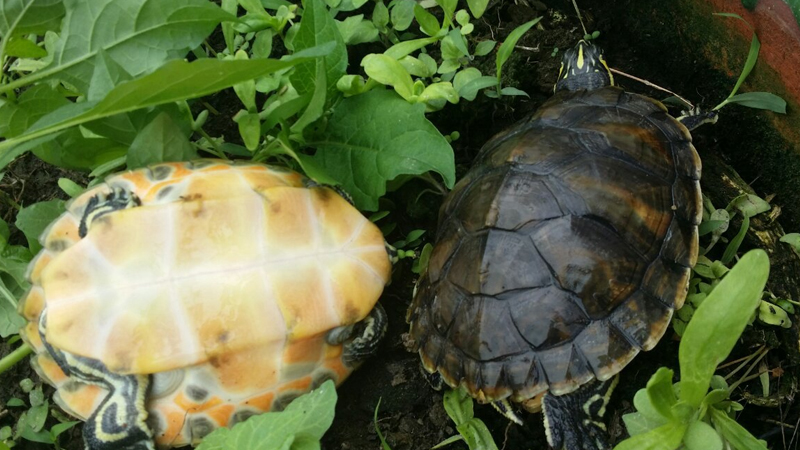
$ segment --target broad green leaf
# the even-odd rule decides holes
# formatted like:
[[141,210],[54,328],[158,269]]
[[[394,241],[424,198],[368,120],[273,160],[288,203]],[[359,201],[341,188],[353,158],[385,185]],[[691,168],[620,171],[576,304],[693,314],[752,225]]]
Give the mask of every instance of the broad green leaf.
[[333,49],[324,58],[304,62],[298,65],[291,77],[291,81],[294,87],[301,96],[308,94],[312,95],[315,89],[315,83],[317,71],[317,65],[324,63],[326,72],[327,87],[326,98],[327,106],[342,95],[336,88],[336,84],[340,77],[345,75],[348,63],[347,52],[342,36],[339,32],[336,24],[323,0],[303,0],[304,11],[299,30],[293,41],[294,48],[297,52],[317,46],[332,43]]
[[482,16],[490,0],[467,0],[468,6],[473,17],[477,19]]
[[128,72],[108,55],[108,53],[101,49],[97,54],[95,61],[95,66],[92,75],[87,94],[87,99],[91,101],[97,101],[101,100],[115,87],[122,82],[130,80],[132,78]]
[[777,113],[786,114],[786,101],[774,94],[766,92],[749,92],[747,93],[737,94],[725,100],[725,103],[736,103],[750,108],[770,110]]
[[393,7],[392,7],[390,15],[394,30],[403,31],[409,28],[414,18],[414,8],[417,3],[413,0],[399,0],[395,2]]
[[[428,38],[423,38],[400,42],[387,49],[384,53],[385,55],[398,60],[403,57],[408,55],[417,50],[439,40],[439,38],[433,37]],[[422,55],[420,55],[420,59],[422,59]]]
[[383,54],[369,54],[362,59],[361,64],[365,72],[369,77],[382,84],[393,87],[398,94],[406,100],[410,100],[413,95],[413,82],[411,77],[403,66],[395,59]]
[[374,24],[370,21],[363,19],[363,13],[359,15],[347,17],[342,21],[335,21],[338,29],[346,45],[354,45],[369,42],[377,41],[379,33]]
[[678,401],[674,393],[672,383],[673,371],[663,367],[658,369],[656,373],[651,377],[646,386],[646,390],[650,403],[659,415],[667,419],[672,419],[673,415],[671,408]]
[[499,450],[484,422],[477,418],[473,418],[464,423],[461,424],[456,427],[459,433],[468,445],[469,449],[480,450]]
[[794,250],[800,252],[800,233],[790,233],[785,235],[780,238],[780,242],[786,243],[792,246]]
[[0,282],[0,337],[4,338],[4,339],[11,335],[18,333],[21,327],[25,325],[26,321],[24,318],[17,313],[17,308],[12,295],[5,286],[1,279]]
[[473,419],[474,415],[473,406],[473,400],[463,388],[459,388],[455,389],[452,389],[446,392],[443,397],[443,401],[445,409],[448,415],[457,426],[464,424]]
[[143,129],[131,145],[128,152],[126,161],[128,168],[135,169],[162,162],[184,161],[198,158],[197,152],[190,142],[187,136],[183,134],[168,114],[162,113]]
[[512,96],[522,96],[529,97],[529,96],[525,91],[512,87],[503,87],[501,90],[501,95]]
[[0,135],[4,137],[14,137],[20,135],[40,118],[65,105],[72,104],[63,95],[47,84],[41,84],[28,89],[20,95],[16,102],[6,101],[0,108]]
[[60,189],[72,198],[76,197],[82,193],[86,189],[73,181],[67,178],[58,178],[58,185]]
[[247,150],[251,152],[255,151],[258,147],[261,137],[261,122],[258,113],[252,112],[248,112],[244,110],[240,110],[234,117],[233,120],[237,123],[239,132]]
[[478,43],[476,46],[474,53],[477,56],[484,56],[488,54],[493,51],[496,45],[496,41],[490,40],[486,40]]
[[[281,61],[266,59],[242,61],[226,61],[214,59],[203,59],[192,62],[172,61],[149,75],[119,85],[100,102],[86,102],[66,105],[43,117],[28,130],[24,136],[0,142],[0,161],[7,163],[6,153],[19,144],[73,126],[142,108],[193,98],[201,97],[231,86],[241,81],[266,75],[292,66],[304,60],[303,58],[294,58],[290,60]],[[314,52],[327,51],[331,48],[316,48]]]
[[57,30],[65,11],[61,0],[4,0],[0,5],[0,35],[5,40],[13,36],[32,34],[43,35],[46,31]]
[[624,440],[615,446],[613,450],[675,450],[680,446],[683,436],[687,428],[686,424],[675,422],[671,422],[645,433],[636,435]]
[[39,80],[53,78],[68,82],[84,94],[88,91],[88,82],[91,78],[97,53],[103,49],[128,73],[135,77],[153,70],[169,60],[183,57],[188,49],[198,46],[220,22],[235,19],[207,0],[130,0],[123,2],[112,0],[63,0],[67,11],[51,65],[44,69],[0,88],[1,93]]
[[441,30],[441,27],[436,17],[417,3],[414,7],[414,15],[419,25],[422,32],[429,36],[437,36]]
[[427,103],[438,99],[445,100],[453,104],[457,104],[459,100],[459,95],[453,87],[453,85],[449,82],[440,82],[436,83],[433,83],[426,87],[423,92],[419,96],[419,100]]
[[458,89],[459,95],[469,101],[473,101],[477,97],[477,93],[481,90],[491,87],[497,86],[498,82],[497,78],[486,76],[482,76],[471,80],[466,83]]
[[430,171],[436,171],[442,175],[445,185],[452,187],[455,178],[453,150],[442,135],[424,116],[424,105],[408,103],[391,91],[376,89],[361,95],[347,98],[340,102],[329,118],[327,128],[316,136],[310,136],[307,140],[308,145],[318,150],[314,157],[353,197],[359,209],[374,210],[378,207],[377,199],[385,193],[386,182],[402,174],[420,174]]
[[745,254],[742,258],[720,282],[698,308],[683,335],[679,351],[681,378],[680,398],[695,407],[699,407],[708,390],[711,378],[717,367],[729,354],[759,303],[769,272],[769,258],[763,250],[753,250]]
[[[208,435],[196,449],[200,450],[226,450],[230,449],[271,450],[283,448],[296,450],[319,448],[319,441],[332,423],[337,398],[334,383],[328,380],[320,388],[299,397],[293,401],[281,412],[270,412],[252,417],[230,429],[221,428]],[[277,444],[286,444],[287,442],[300,444],[292,447],[285,447]]]
[[79,421],[70,421],[56,424],[49,429],[52,440],[56,441],[59,435],[68,430],[72,428],[76,425],[82,423]]
[[725,412],[715,408],[710,408],[711,414],[714,424],[721,433],[724,438],[737,450],[767,450],[767,446],[762,443],[734,420],[729,417]]
[[665,424],[667,421],[658,415],[659,420],[654,420],[639,412],[635,413],[631,413],[622,415],[623,422],[627,431],[630,436],[634,436],[648,432]]
[[385,29],[389,22],[389,13],[388,9],[384,4],[382,0],[377,0],[374,9],[373,8],[372,20],[375,26],[380,30],[385,30]]
[[72,128],[61,134],[57,138],[43,144],[31,150],[37,157],[50,164],[67,169],[82,170],[90,170],[107,161],[125,154],[128,148],[105,138],[86,138],[78,128]]
[[705,422],[699,420],[690,423],[684,436],[684,444],[687,450],[722,450],[723,446],[722,440],[714,428]]
[[47,56],[47,51],[32,41],[24,37],[13,37],[8,40],[5,51],[6,56],[9,56],[21,58],[42,58]]
[[511,55],[517,42],[529,29],[540,21],[542,17],[539,17],[517,27],[508,35],[506,39],[501,45],[497,52],[496,61],[496,75],[499,82],[501,79],[502,67]]
[[16,227],[24,233],[28,242],[30,250],[34,255],[41,249],[41,245],[38,240],[40,236],[49,224],[65,211],[64,201],[60,200],[51,200],[33,204],[22,209],[18,214],[15,223]]
[[429,71],[429,66],[419,59],[412,56],[405,56],[398,61],[405,69],[409,74],[416,77],[425,78],[431,77],[435,74],[435,70],[432,72]]
[[751,217],[761,213],[769,211],[771,207],[768,202],[755,195],[749,194],[744,194],[735,198],[731,201],[726,209],[737,208],[744,216]]

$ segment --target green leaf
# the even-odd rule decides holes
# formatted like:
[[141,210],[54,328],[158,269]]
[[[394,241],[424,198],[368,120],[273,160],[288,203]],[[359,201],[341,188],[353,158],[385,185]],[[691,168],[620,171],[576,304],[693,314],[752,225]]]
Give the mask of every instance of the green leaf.
[[661,416],[667,419],[672,419],[673,415],[671,408],[678,401],[674,393],[672,383],[673,371],[663,367],[658,369],[656,373],[649,380],[646,387],[646,391],[651,404],[656,412]]
[[132,78],[126,70],[109,56],[107,52],[100,50],[97,54],[95,65],[92,75],[87,94],[87,99],[91,101],[97,101],[101,100],[116,86],[122,82],[130,80]]
[[437,36],[441,30],[441,27],[436,17],[417,3],[414,7],[414,15],[419,25],[422,32],[429,36]]
[[645,433],[636,435],[624,440],[615,446],[613,450],[675,450],[680,446],[683,436],[687,428],[686,424],[675,422],[671,422]]
[[34,42],[24,37],[13,37],[8,40],[6,47],[6,55],[9,56],[21,58],[42,58],[47,56],[47,51],[43,48],[39,46]]
[[473,17],[477,19],[481,17],[485,11],[486,8],[490,0],[467,0],[468,6]]
[[445,409],[448,415],[457,426],[461,425],[466,423],[474,417],[473,400],[464,389],[460,387],[457,389],[452,389],[446,392],[443,397],[443,401]]
[[198,158],[196,150],[167,113],[162,113],[143,129],[131,145],[127,155],[127,165],[131,170],[162,162],[179,161],[185,161]]
[[[394,45],[385,51],[384,54],[395,59],[399,59],[404,57],[419,49],[439,40],[439,38],[433,37],[428,38],[423,38],[400,42]],[[422,60],[423,55],[420,55],[420,59]]]
[[83,170],[90,170],[111,159],[125,154],[128,149],[106,138],[90,138],[84,137],[82,132],[76,128],[72,128],[61,134],[51,141],[47,142],[31,150],[37,157],[46,162],[66,169]]
[[502,67],[511,55],[517,42],[529,29],[540,21],[541,17],[536,18],[517,27],[508,35],[506,39],[501,45],[497,52],[496,61],[496,75],[499,84],[501,81]]
[[461,424],[456,427],[459,433],[467,444],[470,450],[499,450],[484,422],[477,418],[473,418],[464,423]]
[[403,31],[409,28],[414,18],[414,8],[417,3],[413,0],[400,0],[395,2],[391,10],[391,20],[394,30]]
[[[23,246],[7,245],[2,250],[0,254],[0,272],[6,273],[4,284],[12,295],[18,291],[26,291],[29,285],[26,277],[28,265],[34,256],[29,249]],[[16,300],[12,298],[14,305]]]
[[320,64],[317,65],[317,70],[315,84],[315,89],[307,106],[303,113],[290,128],[291,133],[302,133],[304,128],[315,121],[322,116],[326,102],[326,88],[327,84],[326,77],[326,66],[324,60],[320,60]]
[[24,318],[17,313],[16,305],[11,302],[8,298],[2,298],[11,295],[4,286],[2,280],[0,280],[0,291],[6,291],[0,295],[0,337],[4,338],[4,339],[11,335],[18,333],[21,327],[23,327],[27,322]]
[[375,5],[372,16],[372,20],[375,26],[380,30],[384,30],[389,22],[389,13],[388,9],[384,4],[382,0],[378,0]]
[[684,437],[684,443],[687,450],[722,450],[723,446],[722,440],[713,427],[706,423],[698,420],[689,424]]
[[490,40],[486,40],[478,43],[475,49],[474,54],[477,56],[484,56],[488,54],[493,51],[496,45],[496,41]]
[[42,35],[47,31],[54,31],[58,29],[65,11],[61,0],[6,0],[0,3],[0,35],[5,40],[13,36],[32,34]]
[[33,204],[22,209],[18,214],[15,223],[16,227],[23,232],[27,239],[29,246],[31,252],[35,254],[41,249],[41,245],[38,240],[39,236],[42,234],[49,224],[65,211],[64,201],[60,200],[51,200]]
[[635,413],[624,414],[622,417],[626,430],[630,436],[634,436],[645,433],[667,423],[660,415],[658,420],[654,420],[639,412]]
[[261,137],[261,121],[258,113],[252,112],[248,112],[244,110],[240,110],[234,117],[233,120],[237,123],[240,136],[241,136],[246,148],[250,152],[255,151],[258,147]]
[[766,92],[749,92],[732,96],[725,100],[725,103],[736,103],[750,108],[770,110],[777,113],[786,114],[786,101],[780,97],[774,94]]
[[711,408],[711,414],[713,422],[724,438],[738,450],[767,450],[767,447],[734,420],[732,419],[724,412],[715,408]]
[[512,96],[522,96],[529,97],[529,96],[526,92],[516,88],[512,87],[503,87],[501,90],[501,95]]
[[51,86],[44,84],[39,84],[28,89],[20,95],[16,102],[6,101],[0,108],[0,135],[4,137],[13,137],[21,135],[33,124],[42,117],[62,106],[72,104],[65,97]]
[[348,17],[341,21],[335,21],[338,29],[346,45],[356,45],[362,43],[377,41],[379,32],[372,22],[363,19],[364,15],[361,14]]
[[[752,38],[751,44],[746,62],[734,87],[729,96],[730,97],[734,96],[754,67],[757,60],[760,49],[760,43],[754,31]],[[729,13],[712,13],[715,15],[724,17],[735,18],[742,21],[752,30],[753,30],[752,26],[744,19],[737,14]]]
[[327,82],[326,105],[331,104],[342,95],[336,88],[336,84],[340,77],[345,75],[348,63],[347,50],[342,36],[339,32],[336,24],[324,2],[320,0],[305,0],[303,4],[304,10],[299,30],[294,38],[293,43],[295,51],[299,51],[326,44],[333,45],[332,50],[321,59],[307,61],[298,65],[290,78],[293,86],[301,96],[306,94],[313,95],[315,88],[317,65],[324,64]]
[[800,252],[800,233],[790,233],[785,235],[780,238],[780,242],[786,243],[792,246],[794,250]]
[[85,189],[73,181],[67,178],[58,178],[58,185],[60,189],[72,198],[73,198],[81,194]]
[[726,209],[730,210],[731,208],[735,208],[741,212],[744,216],[751,217],[761,213],[769,211],[771,207],[768,202],[755,195],[749,194],[744,194],[735,198],[731,201]]
[[724,264],[728,264],[733,261],[734,258],[745,237],[750,225],[750,217],[746,215],[744,217],[739,231],[730,242],[726,248],[720,261]]
[[207,0],[172,0],[164,3],[151,0],[132,0],[122,3],[112,0],[63,0],[67,12],[55,50],[52,64],[45,69],[0,88],[1,93],[45,78],[54,78],[68,82],[84,94],[88,91],[88,83],[94,69],[94,60],[99,51],[104,50],[128,73],[135,77],[151,71],[169,60],[183,57],[187,49],[197,47],[220,22],[235,19]]
[[437,83],[433,83],[426,87],[419,97],[419,100],[427,103],[439,99],[445,100],[453,104],[457,104],[459,100],[459,95],[453,87],[453,85],[449,82],[439,82]]
[[[293,401],[281,412],[270,412],[252,417],[241,423],[235,425],[232,429],[222,428],[216,430],[204,439],[197,450],[217,450],[240,449],[256,450],[293,449],[319,449],[319,441],[332,423],[337,399],[334,382],[327,380],[320,388],[299,397]],[[295,445],[291,446],[292,441]]]
[[[231,60],[203,59],[192,62],[176,61],[168,63],[151,74],[119,85],[100,102],[87,102],[76,104],[68,104],[43,117],[28,130],[24,136],[0,142],[0,159],[7,164],[8,159],[5,155],[22,142],[41,137],[73,126],[142,108],[205,96],[245,80],[262,76],[290,67],[303,61],[303,57],[280,61],[269,59],[262,59],[242,61]],[[323,52],[331,49],[316,48],[313,52]]]
[[50,434],[53,441],[56,441],[59,435],[68,430],[72,428],[76,425],[82,423],[79,421],[70,421],[56,424],[50,428]]
[[435,171],[441,174],[447,187],[452,187],[455,178],[454,157],[450,146],[438,130],[425,118],[423,104],[409,104],[393,92],[376,89],[362,95],[346,98],[339,103],[328,120],[328,126],[316,136],[310,136],[307,140],[308,145],[317,148],[314,158],[351,194],[359,208],[372,211],[377,210],[377,199],[385,193],[386,182],[402,174],[420,174],[430,171]]
[[681,382],[680,398],[689,404],[698,407],[707,393],[710,381],[718,364],[726,358],[737,341],[759,303],[769,272],[769,258],[763,250],[753,250],[745,254],[742,258],[720,282],[698,308],[683,335],[679,351]]
[[395,59],[384,54],[369,54],[362,59],[361,64],[366,74],[379,83],[393,87],[397,93],[406,100],[410,100],[413,95],[413,82],[410,75],[402,65]]

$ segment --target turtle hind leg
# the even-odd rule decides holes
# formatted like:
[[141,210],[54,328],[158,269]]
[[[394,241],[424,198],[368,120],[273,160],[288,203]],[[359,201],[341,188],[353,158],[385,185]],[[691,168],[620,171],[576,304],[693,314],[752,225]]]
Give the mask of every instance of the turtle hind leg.
[[607,450],[611,448],[608,442],[606,426],[602,419],[612,392],[619,380],[616,376],[608,380],[600,382],[594,381],[583,386],[569,394],[558,396],[548,394],[544,396],[542,406],[548,442],[555,450]]
[[342,359],[347,366],[356,367],[362,362],[376,352],[381,341],[386,332],[388,323],[388,316],[380,303],[376,303],[369,315],[353,326],[337,328],[328,333],[328,342],[332,345],[343,343],[343,350]]

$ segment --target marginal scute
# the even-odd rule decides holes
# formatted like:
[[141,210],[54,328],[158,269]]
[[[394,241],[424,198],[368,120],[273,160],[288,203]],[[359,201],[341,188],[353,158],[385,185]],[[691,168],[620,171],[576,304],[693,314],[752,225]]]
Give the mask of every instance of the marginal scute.
[[595,90],[557,93],[529,118],[493,137],[479,153],[474,164],[441,206],[436,244],[409,311],[410,342],[415,342],[426,370],[439,373],[449,386],[463,385],[481,403],[507,398],[526,404],[547,390],[554,395],[567,394],[593,379],[606,380],[618,372],[641,350],[650,350],[665,332],[673,311],[685,298],[690,268],[698,257],[698,224],[701,217],[700,162],[687,129],[668,114],[660,102],[612,87]]

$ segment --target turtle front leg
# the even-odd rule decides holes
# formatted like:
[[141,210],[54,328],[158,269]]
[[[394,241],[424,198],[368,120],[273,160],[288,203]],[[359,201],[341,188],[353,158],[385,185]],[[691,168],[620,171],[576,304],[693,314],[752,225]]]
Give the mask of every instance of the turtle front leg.
[[45,347],[68,377],[90,384],[98,385],[108,390],[108,394],[96,409],[86,420],[83,431],[84,440],[87,450],[155,450],[152,433],[146,422],[148,415],[145,403],[150,380],[148,375],[122,375],[111,372],[101,361],[72,354],[55,348],[48,343],[45,338],[46,311],[41,314],[39,325],[39,333]]
[[556,450],[607,450],[611,448],[608,443],[607,430],[606,426],[602,419],[612,392],[619,380],[617,376],[602,382],[594,381],[569,394],[558,396],[547,394],[543,397],[542,407],[548,443]]
[[327,336],[328,343],[332,345],[343,344],[342,360],[351,367],[357,366],[376,352],[380,342],[385,335],[388,323],[388,317],[381,303],[377,303],[369,315],[354,325],[336,328],[330,331]]

